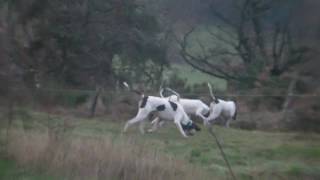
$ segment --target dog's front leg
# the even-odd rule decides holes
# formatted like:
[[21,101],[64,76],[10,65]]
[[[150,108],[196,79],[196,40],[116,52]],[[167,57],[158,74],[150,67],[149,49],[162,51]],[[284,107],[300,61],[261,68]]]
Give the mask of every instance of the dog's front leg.
[[230,124],[232,120],[232,118],[227,118],[227,120],[225,126],[227,128],[231,127],[230,126]]
[[206,120],[207,126],[211,120],[213,124],[221,114],[222,110],[221,106],[217,105],[216,106],[210,109],[210,114],[208,118],[206,118]]
[[203,121],[205,126],[207,123],[206,119],[203,115],[202,112],[205,110],[203,108],[199,108],[198,110],[197,108],[196,115],[196,116],[200,117]]
[[183,118],[181,115],[179,115],[175,117],[174,122],[176,125],[178,129],[183,136],[183,137],[187,138],[188,137],[185,133],[181,125],[181,122]]
[[145,120],[141,121],[140,122],[139,129],[141,134],[145,134]]
[[211,125],[212,125],[218,120],[219,114],[214,112],[212,113],[211,113],[209,117],[205,119],[205,121],[204,125],[208,126]]

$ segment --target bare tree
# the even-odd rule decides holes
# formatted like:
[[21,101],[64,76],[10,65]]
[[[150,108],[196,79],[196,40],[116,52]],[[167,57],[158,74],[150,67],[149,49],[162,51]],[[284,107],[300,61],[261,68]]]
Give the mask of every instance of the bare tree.
[[[305,61],[308,48],[300,46],[293,36],[293,32],[290,25],[291,15],[294,9],[286,9],[285,5],[291,5],[289,1],[284,5],[275,0],[230,0],[232,13],[224,9],[222,10],[217,9],[214,2],[211,7],[215,23],[214,28],[210,27],[205,28],[215,44],[207,48],[202,42],[198,41],[198,46],[201,52],[197,53],[191,50],[191,38],[193,34],[197,29],[193,28],[181,38],[177,38],[180,48],[180,54],[187,63],[196,69],[213,76],[249,85],[251,87],[259,83],[268,81],[270,83],[274,82],[270,76],[279,77],[284,73],[289,71],[292,67]],[[280,18],[272,15],[280,10],[285,16]]]

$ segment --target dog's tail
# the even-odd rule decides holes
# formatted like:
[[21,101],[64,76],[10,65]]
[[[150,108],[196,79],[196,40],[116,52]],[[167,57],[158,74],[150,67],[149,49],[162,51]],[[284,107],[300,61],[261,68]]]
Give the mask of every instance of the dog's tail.
[[160,87],[160,89],[159,93],[161,98],[165,98],[163,94],[164,88]]
[[166,81],[162,80],[159,88],[159,94],[161,98],[165,98],[163,94],[164,88],[163,87],[165,82]]
[[179,103],[180,99],[180,94],[170,88],[167,88],[165,89],[171,92],[177,96],[177,100]]
[[130,88],[129,84],[127,82],[123,82],[123,84],[128,90],[137,94],[143,97],[144,97],[144,93],[141,91],[134,89]]
[[234,100],[235,109],[235,113],[233,117],[231,118],[234,120],[238,119],[237,118],[238,110],[238,104],[236,100]]
[[209,82],[207,83],[209,90],[212,100],[216,103],[219,103],[219,101],[214,95],[212,90],[212,86]]

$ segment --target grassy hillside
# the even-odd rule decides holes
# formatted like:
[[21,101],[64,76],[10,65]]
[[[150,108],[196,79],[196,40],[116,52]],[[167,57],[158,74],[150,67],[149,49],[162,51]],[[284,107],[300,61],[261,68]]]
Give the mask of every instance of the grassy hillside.
[[[121,155],[128,162],[141,163],[139,157],[145,157],[144,161],[151,163],[144,168],[151,166],[150,172],[154,172],[154,163],[159,165],[161,170],[168,165],[165,163],[176,164],[171,166],[176,172],[181,172],[183,176],[188,174],[190,170],[196,168],[193,178],[199,178],[199,172],[203,176],[199,179],[226,179],[230,178],[224,162],[212,137],[204,130],[194,136],[187,139],[182,138],[172,123],[167,123],[165,127],[161,129],[156,133],[141,135],[136,127],[131,128],[127,134],[120,133],[124,123],[116,121],[110,122],[103,119],[82,119],[71,117],[62,117],[57,116],[53,117],[56,127],[66,119],[72,126],[67,135],[63,139],[69,139],[71,144],[76,146],[70,147],[65,151],[61,151],[67,154],[74,151],[86,154],[86,158],[75,159],[66,155],[71,160],[66,161],[67,165],[63,173],[59,173],[59,166],[52,169],[52,164],[46,164],[40,163],[29,158],[29,161],[22,155],[26,148],[31,152],[38,152],[34,147],[42,147],[48,138],[46,129],[47,119],[47,115],[42,113],[32,113],[33,120],[32,127],[22,133],[22,126],[20,121],[16,120],[15,125],[16,138],[12,139],[13,144],[12,149],[22,149],[22,151],[12,150],[11,155],[21,167],[30,167],[34,166],[39,167],[31,170],[37,172],[40,166],[41,172],[49,172],[54,175],[64,175],[71,178],[69,170],[80,168],[79,160],[90,163],[95,162],[94,158],[98,158],[93,154],[101,154],[100,158],[109,157],[113,152],[117,156]],[[247,131],[235,129],[228,129],[220,127],[215,127],[215,131],[221,140],[226,153],[236,174],[239,179],[320,179],[320,135],[314,134],[292,133],[277,133],[253,131]],[[3,168],[3,164],[1,167],[3,173],[7,175],[11,168]],[[112,149],[106,148],[105,142],[112,143]],[[22,143],[23,136],[28,143]],[[114,162],[113,167],[121,166]],[[2,130],[2,141],[4,141],[4,134]],[[84,152],[76,150],[78,148],[85,150]],[[164,169],[164,173],[171,173],[171,171],[166,172]],[[124,142],[129,142],[128,146]],[[88,149],[88,154],[84,153]],[[30,152],[28,157],[32,157]],[[177,176],[176,179],[182,178]]]

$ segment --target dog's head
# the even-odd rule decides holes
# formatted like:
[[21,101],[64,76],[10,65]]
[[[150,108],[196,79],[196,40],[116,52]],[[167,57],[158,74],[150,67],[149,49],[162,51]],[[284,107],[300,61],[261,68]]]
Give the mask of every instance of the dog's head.
[[189,122],[189,123],[185,125],[181,123],[182,127],[185,132],[189,132],[194,130],[197,131],[201,131],[201,129],[197,124],[192,121]]
[[168,97],[169,101],[176,102],[178,102],[179,99],[177,95],[172,95]]

